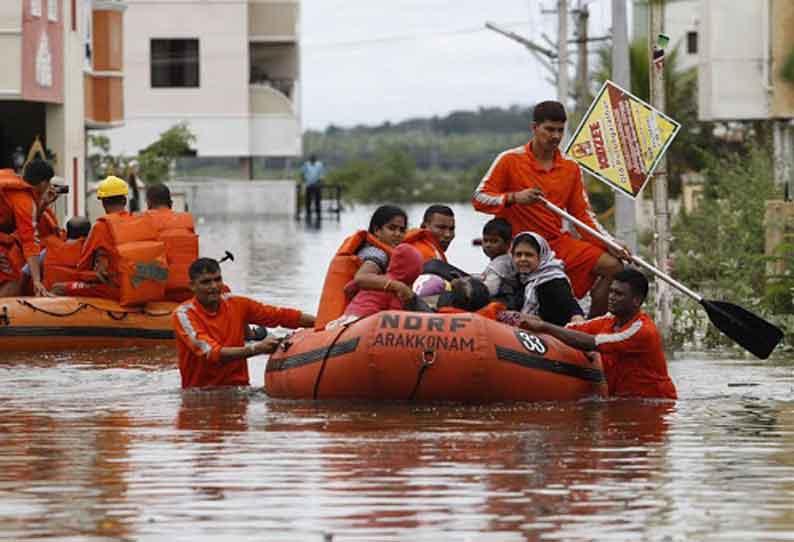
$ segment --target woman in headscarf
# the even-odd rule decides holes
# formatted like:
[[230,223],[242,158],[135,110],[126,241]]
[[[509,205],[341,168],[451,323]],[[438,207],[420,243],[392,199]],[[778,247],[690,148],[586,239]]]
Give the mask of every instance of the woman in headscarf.
[[583,321],[583,313],[573,294],[570,282],[565,272],[563,262],[557,258],[547,242],[542,236],[534,232],[522,232],[514,237],[511,247],[513,262],[524,290],[524,302],[520,313],[537,315],[545,321],[559,325],[565,325],[571,321]]

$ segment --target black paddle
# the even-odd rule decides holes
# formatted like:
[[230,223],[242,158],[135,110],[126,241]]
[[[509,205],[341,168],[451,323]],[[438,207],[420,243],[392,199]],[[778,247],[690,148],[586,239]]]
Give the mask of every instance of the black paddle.
[[234,254],[227,250],[226,249],[225,254],[222,258],[218,260],[218,264],[228,260],[233,261],[234,261]]
[[[702,305],[714,326],[745,349],[761,359],[766,359],[784,336],[782,330],[759,316],[737,305],[722,301],[709,300],[685,286],[655,267],[636,256],[632,255],[632,261],[692,298]],[[618,250],[624,249],[612,240],[548,201],[544,197],[539,199],[547,208]]]

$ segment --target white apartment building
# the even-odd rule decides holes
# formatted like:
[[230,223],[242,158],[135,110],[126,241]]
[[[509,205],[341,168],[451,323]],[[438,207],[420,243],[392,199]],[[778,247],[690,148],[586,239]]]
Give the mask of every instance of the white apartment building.
[[102,129],[123,124],[124,111],[122,89],[123,83],[122,44],[124,3],[114,0],[0,0],[0,168],[10,168],[13,164],[13,155],[20,152],[26,155],[37,140],[50,153],[54,170],[70,188],[69,196],[57,199],[56,210],[62,217],[85,213],[85,128]]
[[240,177],[253,178],[255,161],[282,160],[298,156],[302,153],[299,72],[299,0],[128,0],[125,18],[124,60],[125,64],[125,126],[109,132],[114,153],[134,155],[156,140],[161,133],[178,123],[185,122],[197,138],[194,147],[197,159],[241,167]]

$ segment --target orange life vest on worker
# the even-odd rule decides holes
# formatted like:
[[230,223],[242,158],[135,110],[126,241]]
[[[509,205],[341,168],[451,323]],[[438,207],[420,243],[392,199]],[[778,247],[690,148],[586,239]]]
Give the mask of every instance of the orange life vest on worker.
[[392,247],[384,243],[365,230],[361,230],[346,238],[329,264],[324,283],[315,324],[315,329],[323,329],[327,323],[341,316],[348,302],[343,289],[354,277],[362,263],[357,253],[364,245],[368,243],[382,250],[391,256]]
[[437,259],[447,263],[445,253],[438,243],[434,235],[429,230],[421,228],[416,228],[408,231],[403,242],[411,245],[421,253],[425,262],[433,259]]
[[159,239],[165,246],[168,269],[168,280],[166,284],[166,298],[171,301],[184,301],[193,297],[188,271],[190,266],[199,256],[199,238],[195,231],[193,218],[191,214],[186,212],[175,212],[168,208],[152,209],[142,213],[150,218],[159,235]]
[[43,265],[43,283],[47,289],[51,289],[54,284],[79,280],[94,272],[79,272],[77,268],[80,258],[85,238],[66,240],[51,235],[46,241],[47,253]]
[[163,300],[169,273],[165,245],[159,239],[158,232],[149,216],[134,216],[111,213],[97,218],[97,222],[107,222],[114,244],[114,248],[110,256],[109,271],[112,280],[120,289],[119,303],[123,306]]
[[12,275],[18,275],[25,264],[25,259],[19,238],[15,235],[16,229],[16,223],[13,207],[7,196],[10,191],[25,191],[30,193],[31,197],[35,200],[32,186],[19,177],[12,169],[0,169],[0,248],[7,259],[12,269]]

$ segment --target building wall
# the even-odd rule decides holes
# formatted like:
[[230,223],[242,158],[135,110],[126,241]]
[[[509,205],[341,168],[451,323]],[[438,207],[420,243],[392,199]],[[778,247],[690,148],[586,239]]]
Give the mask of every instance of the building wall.
[[[114,151],[132,155],[158,138],[160,133],[181,121],[186,121],[197,136],[196,148],[199,154],[217,156],[239,156],[248,154],[248,80],[247,5],[243,2],[225,2],[213,0],[153,3],[131,0],[125,15],[125,32],[124,43],[126,72],[125,85],[126,122],[124,127],[110,132]],[[150,40],[158,38],[199,38],[199,88],[151,88]]]
[[22,8],[20,2],[6,0],[0,2],[0,52],[0,99],[11,99],[21,97],[21,72],[20,65],[22,46]]
[[[125,126],[109,131],[113,152],[132,156],[156,140],[160,134],[180,122],[185,122],[197,137],[193,149],[202,157],[294,156],[300,153],[300,122],[297,91],[299,70],[297,50],[298,2],[283,1],[197,0],[129,0],[124,22],[125,80]],[[151,88],[150,40],[159,38],[197,38],[199,42],[199,86],[195,88]],[[268,76],[295,80],[288,99],[263,92],[259,84],[251,85],[250,46],[262,46],[262,40],[269,53],[285,57],[268,63]],[[283,45],[281,40],[296,40],[290,45]],[[293,53],[287,55],[282,51],[291,49]]]

